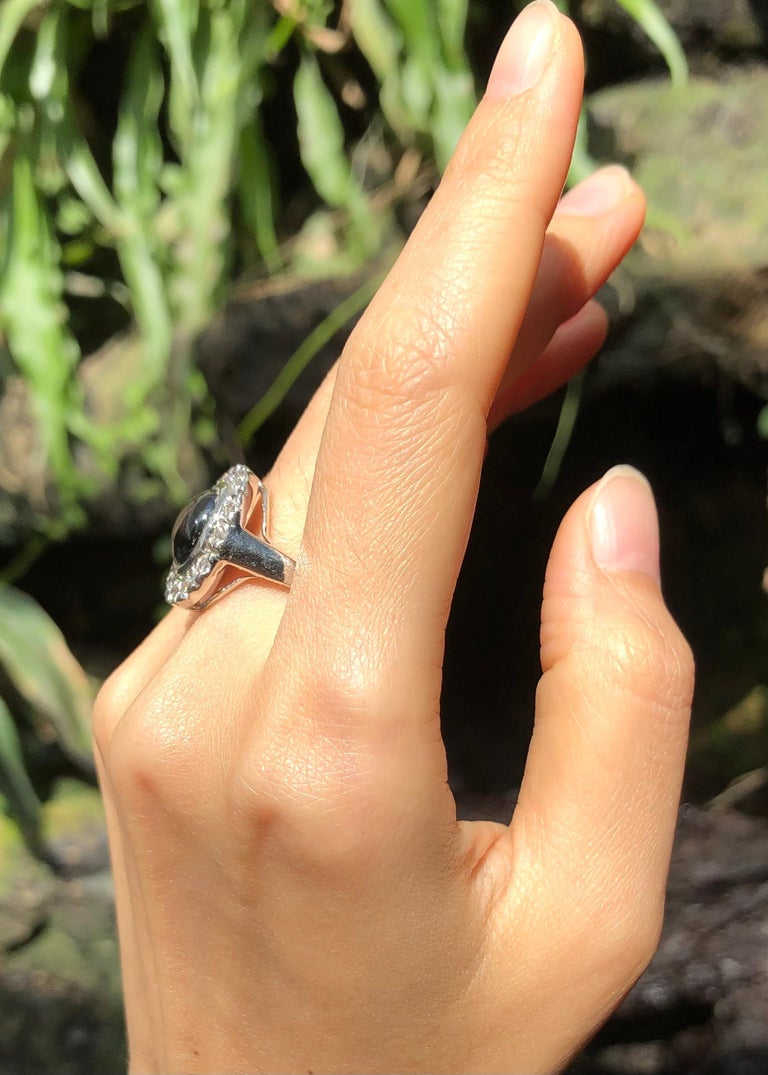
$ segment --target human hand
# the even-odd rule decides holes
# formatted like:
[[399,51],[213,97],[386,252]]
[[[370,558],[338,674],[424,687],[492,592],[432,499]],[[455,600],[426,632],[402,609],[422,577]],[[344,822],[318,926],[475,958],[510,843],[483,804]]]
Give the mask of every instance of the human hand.
[[440,734],[439,707],[445,625],[472,518],[488,426],[557,385],[593,354],[604,334],[604,317],[589,299],[637,236],[643,213],[643,196],[623,172],[609,168],[558,204],[572,149],[584,75],[577,31],[547,0],[527,7],[503,45],[485,96],[438,191],[396,265],[268,476],[273,541],[299,561],[290,594],[259,581],[239,587],[201,615],[174,610],[104,686],[97,703],[95,734],[113,858],[132,1072],[550,1072],[563,1066],[613,1009],[653,953],[659,929],[685,750],[692,675],[690,652],[664,607],[658,579],[658,531],[651,492],[632,471],[613,471],[572,506],[555,540],[545,583],[541,631],[542,668],[534,734],[512,824],[457,822]]

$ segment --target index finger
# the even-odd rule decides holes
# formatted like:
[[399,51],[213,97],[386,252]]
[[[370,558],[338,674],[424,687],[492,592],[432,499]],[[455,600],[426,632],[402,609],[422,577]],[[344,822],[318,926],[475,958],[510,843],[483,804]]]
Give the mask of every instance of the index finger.
[[[521,13],[501,47],[485,96],[464,135],[442,183],[396,265],[351,338],[341,360],[318,459],[297,573],[277,641],[317,662],[344,644],[353,647],[357,664],[380,671],[387,681],[414,682],[412,666],[435,668],[438,693],[445,622],[470,527],[484,451],[487,414],[525,312],[538,267],[545,233],[567,175],[581,100],[584,61],[577,31],[549,0],[537,0]],[[312,639],[296,640],[311,625]]]

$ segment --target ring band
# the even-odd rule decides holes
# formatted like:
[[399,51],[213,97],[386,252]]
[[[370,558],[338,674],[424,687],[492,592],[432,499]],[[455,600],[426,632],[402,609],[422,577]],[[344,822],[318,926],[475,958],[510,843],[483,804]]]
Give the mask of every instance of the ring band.
[[[269,542],[269,501],[266,486],[247,466],[237,465],[228,470],[213,487],[198,495],[183,508],[176,521],[172,533],[173,562],[166,581],[165,596],[169,604],[200,611],[241,582],[255,577],[290,588],[296,563]],[[239,569],[235,578],[227,569],[233,567]]]

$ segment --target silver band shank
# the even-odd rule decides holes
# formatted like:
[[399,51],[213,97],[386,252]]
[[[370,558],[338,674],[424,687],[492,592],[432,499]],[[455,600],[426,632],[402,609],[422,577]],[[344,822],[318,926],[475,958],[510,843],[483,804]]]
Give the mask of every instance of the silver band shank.
[[241,527],[233,527],[225,539],[220,555],[222,559],[254,576],[260,577],[290,587],[292,581],[295,565],[293,560]]

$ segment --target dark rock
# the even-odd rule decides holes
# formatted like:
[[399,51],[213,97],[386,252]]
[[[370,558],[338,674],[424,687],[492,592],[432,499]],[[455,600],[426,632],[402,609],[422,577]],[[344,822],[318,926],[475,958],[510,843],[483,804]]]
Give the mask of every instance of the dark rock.
[[694,80],[685,88],[675,90],[665,83],[639,84],[612,89],[592,97],[589,108],[594,125],[591,144],[598,159],[617,159],[627,164],[648,195],[648,220],[640,243],[614,279],[616,329],[598,367],[604,380],[618,381],[651,375],[662,367],[674,375],[693,369],[709,381],[722,371],[768,399],[768,251],[763,237],[768,233],[768,201],[763,195],[768,169],[768,68],[755,68],[722,81]]
[[[733,813],[716,814],[687,807],[681,813],[670,872],[664,928],[659,946],[651,965],[571,1074],[641,1072],[664,1073],[703,1072],[707,1075],[749,1075],[767,1070],[768,1046],[768,824]],[[639,1055],[646,1066],[634,1064]],[[651,1044],[654,1048],[642,1050],[642,1043]]]

